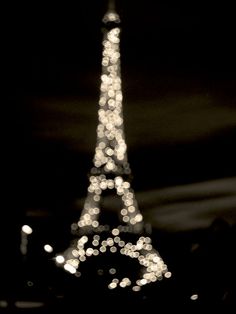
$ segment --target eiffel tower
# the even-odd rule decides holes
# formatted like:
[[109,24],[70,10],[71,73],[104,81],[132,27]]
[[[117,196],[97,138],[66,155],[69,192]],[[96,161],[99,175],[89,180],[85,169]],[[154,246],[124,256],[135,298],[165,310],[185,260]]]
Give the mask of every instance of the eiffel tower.
[[[77,237],[63,254],[55,256],[56,263],[70,273],[80,277],[83,267],[89,260],[103,256],[102,265],[106,265],[109,261],[116,264],[116,268],[112,267],[108,271],[112,277],[106,282],[109,289],[130,287],[134,291],[138,291],[145,285],[171,276],[166,265],[158,253],[153,247],[151,238],[144,235],[144,226],[143,217],[139,210],[135,195],[130,183],[131,172],[127,157],[127,146],[125,141],[122,105],[122,93],[120,69],[120,19],[115,10],[114,2],[110,2],[107,13],[103,17],[104,32],[102,60],[102,69],[98,115],[97,139],[93,164],[89,176],[88,193],[78,222],[72,225],[72,233]],[[106,212],[101,208],[108,196],[114,203],[119,204],[118,221],[112,219],[106,224],[101,223],[102,215],[106,218]],[[119,257],[125,257],[137,263],[132,270],[135,274],[121,276],[117,270],[123,261]],[[92,271],[88,267],[87,271]]]

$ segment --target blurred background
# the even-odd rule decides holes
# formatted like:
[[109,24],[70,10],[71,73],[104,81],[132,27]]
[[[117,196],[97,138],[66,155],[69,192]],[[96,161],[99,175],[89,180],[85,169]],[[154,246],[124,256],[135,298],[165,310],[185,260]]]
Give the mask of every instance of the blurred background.
[[[1,229],[0,312],[45,312],[60,308],[65,309],[89,305],[86,300],[96,300],[96,309],[110,310],[107,299],[113,300],[121,311],[130,304],[135,309],[145,310],[161,306],[190,310],[197,313],[205,308],[234,312],[235,268],[236,178],[235,152],[236,128],[236,66],[234,41],[236,28],[233,8],[220,2],[212,4],[206,1],[177,2],[148,0],[132,1],[117,0],[117,9],[122,21],[121,46],[121,71],[124,100],[123,104],[125,131],[128,148],[128,156],[133,175],[132,185],[146,222],[152,226],[152,239],[172,273],[172,278],[159,283],[137,295],[121,293],[113,294],[98,289],[96,278],[91,284],[77,278],[73,279],[55,266],[52,255],[67,247],[70,236],[70,226],[79,216],[87,190],[87,175],[91,167],[96,140],[97,114],[100,84],[102,45],[101,19],[106,11],[107,1],[78,1],[77,6],[64,2],[51,6],[40,3],[7,5],[4,9],[4,30],[2,40],[4,56],[2,60],[3,95],[7,96],[2,105],[3,142],[2,147],[2,192]],[[26,224],[32,227],[33,233],[26,235],[25,250],[22,254],[22,227]],[[45,252],[44,244],[50,244],[54,250],[53,254]]]

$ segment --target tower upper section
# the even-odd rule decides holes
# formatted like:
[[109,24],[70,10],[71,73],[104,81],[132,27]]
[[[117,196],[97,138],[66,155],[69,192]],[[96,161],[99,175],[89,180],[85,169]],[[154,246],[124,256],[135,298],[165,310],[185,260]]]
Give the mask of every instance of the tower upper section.
[[119,15],[115,12],[114,5],[111,3],[106,14],[104,15],[103,20],[106,27],[104,33],[102,59],[102,68],[98,116],[97,137],[97,142],[95,150],[94,162],[94,166],[92,170],[92,174],[101,174],[112,173],[121,175],[131,173],[127,159],[127,147],[125,140],[123,121],[123,117],[122,100],[123,100],[121,79],[120,70],[120,20]]

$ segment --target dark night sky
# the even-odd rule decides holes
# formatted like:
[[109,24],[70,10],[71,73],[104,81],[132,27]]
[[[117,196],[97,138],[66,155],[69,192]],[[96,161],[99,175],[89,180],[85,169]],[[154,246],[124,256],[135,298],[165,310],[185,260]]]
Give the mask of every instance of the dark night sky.
[[[169,1],[156,1],[118,1],[117,7],[122,19],[121,56],[124,102],[125,126],[129,160],[134,174],[133,185],[137,192],[160,189],[210,180],[225,180],[236,175],[234,145],[236,137],[236,127],[235,50],[234,46],[235,24],[231,7],[219,2],[211,4],[205,1],[180,2],[173,4]],[[13,8],[6,8],[5,36],[6,40],[6,56],[3,62],[7,69],[5,78],[8,101],[4,118],[6,145],[5,151],[8,186],[11,194],[15,195],[13,203],[24,211],[30,208],[46,208],[53,211],[60,207],[65,207],[79,197],[86,195],[87,174],[91,165],[96,137],[95,132],[97,120],[96,112],[99,93],[100,66],[102,47],[101,19],[105,11],[105,1],[79,1],[76,7],[66,2],[52,6],[34,3],[28,6],[21,3]]]

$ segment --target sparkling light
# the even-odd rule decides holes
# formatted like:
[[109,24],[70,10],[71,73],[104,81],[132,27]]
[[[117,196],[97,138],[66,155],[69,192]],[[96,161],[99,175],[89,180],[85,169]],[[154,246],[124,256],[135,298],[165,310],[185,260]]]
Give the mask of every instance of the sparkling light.
[[109,289],[113,289],[117,287],[117,283],[113,282],[109,284],[108,287]]
[[[90,173],[86,199],[78,223],[72,225],[71,231],[78,236],[77,241],[70,246],[63,254],[56,257],[56,262],[62,265],[66,271],[75,275],[80,274],[78,270],[81,264],[92,258],[106,254],[120,254],[137,262],[140,266],[140,272],[135,280],[131,281],[128,277],[122,278],[115,278],[106,286],[110,289],[130,287],[134,291],[138,291],[145,285],[161,280],[164,275],[168,279],[171,274],[157,251],[153,248],[151,237],[139,236],[143,229],[143,217],[139,210],[135,195],[130,183],[129,176],[131,172],[127,157],[127,147],[124,134],[122,100],[123,102],[122,83],[120,73],[120,39],[119,16],[114,12],[108,12],[103,19],[103,23],[113,23],[114,27],[110,27],[104,32],[102,62],[102,69],[98,115],[97,139],[93,161],[93,166]],[[119,226],[100,225],[99,220],[103,195],[108,192],[114,192],[121,202],[121,206],[119,214],[121,222]],[[109,270],[109,275],[112,276],[119,273],[111,264]],[[132,236],[132,242],[127,240],[127,234]],[[103,275],[103,270],[99,269],[98,274]]]

